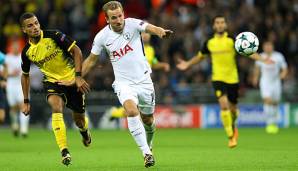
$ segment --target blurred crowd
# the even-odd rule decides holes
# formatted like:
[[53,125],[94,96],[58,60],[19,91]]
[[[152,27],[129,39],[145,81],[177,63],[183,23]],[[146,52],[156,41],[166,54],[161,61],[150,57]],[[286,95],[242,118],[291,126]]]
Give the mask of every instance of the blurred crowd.
[[[172,30],[176,33],[170,39],[161,41],[157,37],[153,36],[151,42],[156,51],[156,55],[159,60],[170,64],[171,69],[168,73],[160,71],[154,71],[153,76],[159,101],[165,103],[169,102],[173,103],[177,96],[187,99],[193,94],[193,90],[203,85],[210,86],[211,65],[208,59],[196,66],[186,72],[181,72],[176,69],[176,63],[178,58],[188,59],[194,56],[200,49],[202,45],[212,34],[212,18],[218,14],[222,14],[228,19],[228,30],[231,36],[235,37],[239,33],[243,31],[250,31],[255,33],[261,42],[266,39],[273,41],[276,49],[284,54],[289,66],[289,74],[284,84],[284,91],[289,101],[296,101],[298,97],[292,94],[297,90],[298,40],[298,0],[207,0],[120,0],[124,7],[126,17],[134,17],[143,19],[153,24],[161,26]],[[20,46],[20,51],[24,44],[24,37],[18,23],[19,16],[24,12],[34,12],[38,17],[43,29],[58,29],[76,39],[85,57],[89,54],[93,39],[97,32],[106,25],[104,14],[101,10],[102,5],[108,0],[0,0],[0,40],[1,38],[0,50],[6,53],[10,51],[13,43],[17,42]],[[94,71],[88,75],[88,80],[94,90],[99,91],[112,91],[113,72],[108,59],[104,53],[99,64]],[[242,96],[248,90],[252,89],[251,83],[252,71],[255,62],[247,58],[238,56],[238,61]],[[36,88],[38,89],[39,85],[37,80]],[[260,53],[262,48],[260,45]]]

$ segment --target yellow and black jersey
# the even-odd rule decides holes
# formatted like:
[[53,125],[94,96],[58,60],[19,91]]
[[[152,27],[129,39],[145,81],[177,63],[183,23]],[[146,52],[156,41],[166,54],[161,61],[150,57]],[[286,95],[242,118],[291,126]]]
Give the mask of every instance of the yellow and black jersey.
[[35,44],[29,41],[24,48],[22,52],[22,69],[24,74],[29,74],[31,62],[38,66],[41,71],[44,75],[44,81],[55,82],[58,80],[70,80],[74,79],[75,75],[75,68],[74,61],[70,53],[71,48],[75,45],[76,42],[66,35],[58,31],[44,30],[46,31],[41,31],[41,36],[39,42]]
[[147,60],[151,67],[156,64],[158,63],[158,61],[156,57],[155,56],[155,51],[153,47],[150,45],[146,44],[144,45],[145,55]]
[[234,47],[234,42],[233,38],[229,37],[227,32],[225,32],[223,36],[220,36],[216,34],[205,42],[203,47],[199,53],[203,54],[204,55],[210,55],[212,64],[212,81],[221,81],[230,84],[234,84],[239,82],[238,75],[238,73],[236,61],[236,53]]

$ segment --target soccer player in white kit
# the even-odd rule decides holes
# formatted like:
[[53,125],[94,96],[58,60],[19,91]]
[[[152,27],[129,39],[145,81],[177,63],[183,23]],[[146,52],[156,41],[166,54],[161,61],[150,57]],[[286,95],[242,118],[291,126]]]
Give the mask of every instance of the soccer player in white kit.
[[83,64],[83,69],[82,74],[84,75],[89,72],[92,67],[95,66],[97,60],[103,50],[107,52],[113,67],[115,78],[113,85],[114,90],[117,95],[120,102],[123,106],[127,115],[128,127],[130,132],[143,154],[145,167],[153,166],[155,162],[151,149],[153,135],[155,130],[155,127],[153,115],[155,106],[155,98],[154,87],[150,76],[151,70],[150,66],[145,56],[141,36],[141,32],[147,32],[158,36],[161,38],[166,38],[174,32],[164,29],[134,18],[128,18],[124,19],[124,14],[122,5],[116,1],[110,1],[103,6],[103,10],[105,13],[108,25],[99,32],[94,39],[93,47],[90,54]]
[[22,114],[21,109],[23,102],[23,96],[21,82],[21,76],[22,72],[21,65],[21,54],[19,51],[19,47],[16,43],[12,45],[12,52],[8,53],[6,56],[5,63],[7,67],[7,85],[6,90],[7,94],[7,98],[10,109],[10,117],[12,130],[14,135],[17,136],[21,133],[21,136],[26,137],[28,133],[29,123],[29,116],[26,116]]
[[[261,58],[271,60],[272,62],[268,64],[261,62],[257,61],[255,65],[253,84],[256,86],[259,83],[261,94],[262,100],[263,98],[264,105],[263,109],[266,116],[266,132],[269,133],[274,134],[278,132],[278,124],[277,126],[278,118],[278,110],[279,112],[278,105],[281,97],[282,89],[282,81],[286,76],[288,71],[287,68],[287,64],[283,56],[280,52],[274,51],[274,46],[272,42],[268,41],[263,43],[263,50],[264,52],[260,54]],[[260,81],[258,80],[260,76]]]

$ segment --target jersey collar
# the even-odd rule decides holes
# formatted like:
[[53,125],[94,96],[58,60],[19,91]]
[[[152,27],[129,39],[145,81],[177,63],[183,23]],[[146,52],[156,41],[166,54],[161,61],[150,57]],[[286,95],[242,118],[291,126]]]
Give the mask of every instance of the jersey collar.
[[223,36],[218,35],[220,34],[215,33],[214,36],[215,37],[219,38],[220,37],[227,37],[229,35],[227,34],[229,33],[225,32],[224,31]]
[[35,45],[38,44],[41,40],[42,38],[43,40],[43,31],[41,29],[40,40],[35,44],[29,40],[29,44],[31,45]]

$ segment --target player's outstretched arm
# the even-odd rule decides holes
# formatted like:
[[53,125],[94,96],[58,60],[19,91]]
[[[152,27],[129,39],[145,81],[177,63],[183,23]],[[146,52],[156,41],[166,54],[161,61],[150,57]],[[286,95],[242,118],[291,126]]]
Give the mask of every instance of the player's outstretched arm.
[[178,61],[178,64],[176,66],[178,69],[183,71],[191,67],[191,66],[200,62],[204,59],[204,55],[203,55],[199,53],[199,54],[190,59],[191,60],[186,61],[182,59],[178,59],[177,63]]
[[75,47],[74,45],[70,51],[74,59],[75,63],[75,83],[79,91],[83,93],[88,93],[90,90],[89,84],[83,79],[82,74],[82,63],[83,59],[81,50],[80,49],[76,44]]
[[273,61],[269,58],[262,58],[260,54],[256,52],[252,54],[249,56],[249,57],[254,60],[256,61],[260,61],[266,63],[267,64],[271,64],[275,62]]
[[84,60],[82,70],[82,76],[83,76],[87,75],[90,71],[95,65],[96,64],[99,57],[99,56],[92,53],[90,53],[88,57],[86,57],[88,58]]
[[157,63],[152,65],[152,69],[156,70],[160,70],[161,69],[166,72],[169,72],[170,70],[170,65],[168,63],[164,62],[157,62]]
[[252,85],[255,87],[259,86],[258,85],[260,74],[260,67],[256,65],[255,64],[253,72]]
[[287,68],[283,68],[280,73],[280,79],[284,80],[286,77],[288,73],[288,68],[286,67]]
[[[89,73],[89,72],[95,65],[97,61],[98,57],[98,56],[91,53],[90,54],[84,61],[82,65],[82,71],[81,76],[83,77]],[[75,79],[70,81],[60,80],[57,82],[59,85],[70,86],[75,84]]]
[[158,27],[154,25],[150,24],[149,23],[146,27],[146,32],[151,34],[156,35],[161,38],[168,38],[172,33],[173,35],[173,31],[171,30],[165,29],[161,27]]
[[30,80],[29,74],[25,74],[23,73],[21,77],[21,82],[22,88],[24,99],[24,103],[22,107],[22,113],[26,115],[29,115],[30,113],[30,109],[29,96]]

